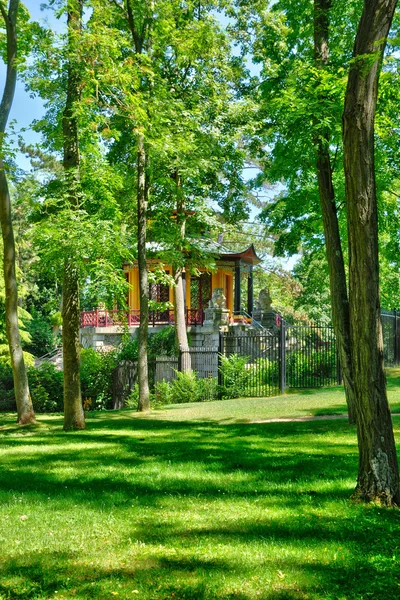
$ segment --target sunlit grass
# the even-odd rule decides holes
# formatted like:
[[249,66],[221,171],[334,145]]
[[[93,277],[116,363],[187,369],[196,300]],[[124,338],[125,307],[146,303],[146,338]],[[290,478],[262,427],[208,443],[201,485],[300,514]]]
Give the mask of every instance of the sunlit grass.
[[[345,412],[343,393],[336,389],[264,400],[241,400],[180,406],[143,417],[128,411],[90,415],[86,432],[63,433],[60,416],[42,416],[37,427],[15,428],[12,416],[0,415],[0,600],[89,599],[103,600],[113,598],[229,600],[367,600],[400,598],[400,511],[351,503],[350,499],[357,473],[356,431],[343,420],[272,423],[254,423],[278,416],[304,416],[333,408]],[[394,417],[396,436],[400,444],[400,417]],[[391,397],[398,403],[399,391],[392,380]]]

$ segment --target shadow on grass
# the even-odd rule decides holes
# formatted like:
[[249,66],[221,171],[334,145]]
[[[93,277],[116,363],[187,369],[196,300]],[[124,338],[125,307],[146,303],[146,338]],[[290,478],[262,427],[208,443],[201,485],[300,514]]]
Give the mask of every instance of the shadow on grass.
[[[123,413],[89,418],[87,431],[63,434],[58,418],[43,419],[43,428],[31,430],[32,436],[19,435],[13,430],[0,437],[0,446],[8,450],[3,456],[4,469],[0,472],[0,503],[7,504],[15,494],[23,496],[35,506],[51,498],[50,509],[73,513],[90,510],[101,516],[124,510],[129,517],[118,544],[110,549],[109,567],[97,563],[86,547],[79,552],[27,552],[0,562],[0,598],[38,600],[67,594],[67,598],[90,599],[111,598],[114,592],[121,598],[139,597],[153,599],[238,600],[300,600],[321,598],[356,600],[382,597],[399,598],[398,561],[394,558],[400,513],[373,507],[348,506],[349,482],[356,479],[357,455],[354,429],[342,421],[305,423],[233,424],[163,421],[152,418],[138,419]],[[325,560],[324,548],[347,546],[347,555]],[[199,520],[191,522],[189,507],[198,506]],[[132,557],[131,547],[136,544],[142,549]],[[257,576],[261,583],[256,596],[257,583],[251,582]],[[207,521],[206,516],[214,511],[216,516]],[[180,548],[176,556],[170,552],[176,547]]]

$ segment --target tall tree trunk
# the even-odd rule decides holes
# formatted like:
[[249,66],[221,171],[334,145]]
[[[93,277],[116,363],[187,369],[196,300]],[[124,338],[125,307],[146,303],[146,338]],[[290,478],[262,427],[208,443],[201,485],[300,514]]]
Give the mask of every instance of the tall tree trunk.
[[[138,240],[137,246],[138,250],[139,287],[140,305],[140,321],[138,335],[138,379],[139,391],[138,412],[146,412],[150,410],[150,397],[148,375],[148,352],[147,348],[149,315],[149,290],[146,246],[147,228],[147,208],[149,193],[149,168],[150,158],[146,148],[144,133],[140,132],[138,138],[137,163],[137,173],[138,181],[137,196]],[[135,15],[132,0],[126,0],[126,15],[132,38],[133,45],[137,54],[141,54],[145,51],[151,55],[151,33],[150,29],[154,10],[154,0],[147,0],[143,3],[144,13],[142,23]],[[141,85],[145,88],[151,87],[152,83],[148,86],[144,79]]]
[[400,504],[399,473],[391,417],[386,394],[386,382],[383,364],[383,349],[379,291],[378,228],[374,156],[374,127],[379,77],[386,42],[397,1],[393,0],[366,0],[356,36],[346,92],[343,120],[344,160],[348,219],[349,255],[349,287],[352,354],[359,453],[359,466],[357,486],[355,496],[363,500],[375,500],[387,505]]
[[17,75],[17,38],[16,29],[19,0],[10,0],[8,14],[1,3],[0,10],[5,24],[7,35],[7,69],[6,80],[0,108],[0,218],[4,251],[3,265],[5,288],[5,307],[6,329],[13,375],[15,395],[19,424],[27,424],[36,422],[29,390],[28,380],[25,366],[18,324],[18,291],[16,273],[16,253],[11,211],[11,203],[3,155],[4,149],[4,138],[10,111],[14,97]]
[[[322,129],[320,123],[315,123],[319,131],[315,136],[314,143],[316,151],[316,165],[320,200],[324,229],[325,243],[329,272],[332,316],[333,325],[336,337],[339,358],[342,370],[349,418],[349,423],[355,423],[355,405],[351,358],[350,327],[350,317],[345,268],[339,228],[332,175],[332,169],[329,151],[330,136],[328,132]],[[314,0],[314,55],[317,68],[323,69],[327,67],[329,56],[329,12],[333,0]],[[322,104],[325,99],[321,99]]]
[[146,181],[147,176],[146,171],[146,149],[143,135],[139,134],[138,141],[137,164],[138,181],[137,202],[138,232],[138,259],[139,281],[140,307],[140,321],[138,335],[138,378],[139,392],[138,411],[142,412],[146,412],[150,410],[150,398],[148,376],[148,353],[147,349],[149,314],[149,296],[148,273],[146,251],[147,217],[147,207],[148,185]]
[[[188,340],[185,315],[185,302],[183,282],[183,256],[181,255],[181,259],[174,269],[174,279],[175,281],[174,296],[175,334],[178,348],[188,348]],[[180,176],[177,171],[175,175],[177,201],[176,205],[178,234],[181,253],[183,250],[182,246],[185,238],[186,226],[185,200],[182,188]],[[185,359],[182,365],[182,370],[187,371],[191,371],[190,357],[190,353],[185,353]]]
[[[79,338],[80,316],[79,285],[79,274],[72,257],[65,260],[63,280],[63,329],[62,333],[64,362],[64,430],[79,429],[85,429],[85,420],[81,397],[80,374],[80,351]],[[80,163],[78,121],[76,114],[77,105],[80,99],[80,88],[81,80],[77,52],[81,38],[83,5],[83,0],[68,0],[67,7],[68,47],[67,90],[66,106],[64,110],[62,122],[63,134],[63,164],[68,188],[69,202],[72,209],[79,209],[79,167]]]
[[80,370],[80,346],[79,339],[80,313],[78,273],[72,261],[68,261],[65,265],[63,279],[63,347],[64,391],[64,430],[85,429],[85,420],[81,397]]

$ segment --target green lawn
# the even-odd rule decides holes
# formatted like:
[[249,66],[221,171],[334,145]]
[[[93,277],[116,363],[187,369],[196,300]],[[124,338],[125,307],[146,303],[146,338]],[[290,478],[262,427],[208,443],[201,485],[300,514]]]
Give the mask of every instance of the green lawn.
[[[119,599],[273,600],[351,600],[400,599],[400,511],[354,504],[349,499],[355,483],[358,462],[354,428],[342,420],[308,422],[254,423],[274,417],[290,417],[345,411],[343,393],[339,390],[323,390],[263,400],[241,400],[178,406],[143,417],[131,412],[97,413],[89,418],[87,431],[63,434],[61,416],[41,416],[39,426],[19,429],[12,424],[13,416],[0,415],[0,599]],[[400,409],[398,373],[392,373],[390,392],[392,408]],[[397,439],[400,446],[400,417],[393,417]]]

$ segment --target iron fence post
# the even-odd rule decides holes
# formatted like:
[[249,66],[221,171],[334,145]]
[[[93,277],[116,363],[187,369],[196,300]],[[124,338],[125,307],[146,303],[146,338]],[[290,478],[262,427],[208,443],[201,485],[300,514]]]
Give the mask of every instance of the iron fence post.
[[398,358],[399,360],[398,351],[398,334],[397,309],[394,309],[394,365],[398,367]]
[[183,349],[182,351],[182,346],[179,346],[178,361],[178,371],[181,372],[182,370],[182,355]]
[[281,321],[279,333],[279,389],[281,394],[284,394],[285,390],[286,376],[286,329],[285,322],[283,318],[281,318]]
[[218,399],[222,399],[222,381],[221,362],[221,358],[223,351],[223,332],[220,331],[219,334],[218,355],[217,365],[218,375],[218,382],[217,395]]

